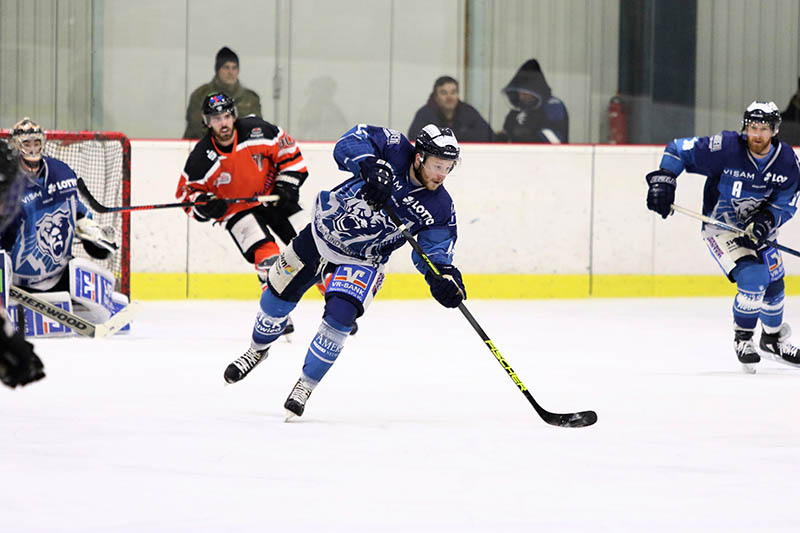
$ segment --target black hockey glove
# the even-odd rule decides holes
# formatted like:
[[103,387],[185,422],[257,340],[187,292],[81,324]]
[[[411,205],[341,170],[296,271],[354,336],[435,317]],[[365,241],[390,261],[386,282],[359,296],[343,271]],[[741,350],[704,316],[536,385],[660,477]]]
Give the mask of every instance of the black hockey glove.
[[671,172],[663,169],[659,169],[646,175],[646,181],[649,187],[647,195],[647,208],[659,214],[665,219],[671,214],[675,196],[676,182],[677,176]]
[[393,169],[385,160],[369,157],[360,163],[361,173],[361,177],[366,183],[361,189],[363,197],[374,209],[379,210],[386,204],[391,196],[393,189]]
[[45,377],[43,364],[39,357],[33,352],[33,346],[25,340],[21,333],[13,331],[9,324],[0,315],[0,381],[5,385],[11,388],[22,386],[41,379]]
[[774,226],[775,222],[773,215],[767,208],[763,208],[752,217],[751,221],[746,230],[758,248],[767,242],[766,241]]
[[443,306],[449,308],[456,308],[466,297],[466,292],[460,271],[455,267],[451,265],[434,265],[440,274],[439,278],[430,271],[426,271],[425,278],[430,287],[431,295]]
[[299,202],[299,189],[300,181],[298,178],[284,174],[279,174],[276,179],[273,190],[273,193],[278,195],[279,199],[274,205],[280,209],[289,207]]
[[193,207],[193,212],[196,219],[201,222],[205,222],[211,219],[218,219],[224,216],[228,209],[228,204],[223,200],[210,193],[203,193],[194,200],[196,202],[208,202],[206,203],[198,204]]

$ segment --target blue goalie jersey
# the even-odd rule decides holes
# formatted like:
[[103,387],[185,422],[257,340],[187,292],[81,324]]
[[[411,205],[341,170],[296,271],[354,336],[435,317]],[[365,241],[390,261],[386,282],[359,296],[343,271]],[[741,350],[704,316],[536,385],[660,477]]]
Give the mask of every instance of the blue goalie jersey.
[[[746,140],[739,132],[724,131],[714,136],[676,139],[668,145],[661,162],[661,168],[671,171],[677,175],[683,170],[708,176],[704,187],[703,214],[745,230],[753,215],[765,206],[773,215],[776,229],[795,215],[800,181],[800,167],[793,149],[785,142],[773,141],[769,154],[763,158],[755,158],[748,149]],[[706,227],[707,232],[720,232],[716,228]],[[776,235],[774,229],[770,239]]]
[[[457,238],[455,210],[449,194],[442,185],[433,191],[412,182],[409,171],[414,159],[414,146],[398,131],[362,124],[352,128],[335,144],[333,156],[340,169],[351,173],[355,176],[345,181],[332,190],[319,193],[312,212],[312,230],[320,254],[327,260],[337,264],[356,264],[376,266],[387,262],[392,252],[406,243],[401,231],[382,210],[373,210],[359,193],[365,182],[361,179],[359,162],[368,157],[377,157],[388,162],[394,170],[394,188],[389,203],[412,234],[416,234],[420,245],[435,264],[451,264],[454,245]],[[425,268],[420,257],[412,251],[412,258],[417,269],[424,274]]]
[[77,219],[87,215],[87,208],[78,200],[76,175],[69,166],[59,160],[44,156],[42,160],[43,167],[38,174],[35,182],[28,181],[21,201],[22,210],[3,232],[1,239],[2,247],[9,252],[12,259],[14,274],[14,283],[21,286],[41,290],[48,290],[57,283],[72,257],[71,253]]

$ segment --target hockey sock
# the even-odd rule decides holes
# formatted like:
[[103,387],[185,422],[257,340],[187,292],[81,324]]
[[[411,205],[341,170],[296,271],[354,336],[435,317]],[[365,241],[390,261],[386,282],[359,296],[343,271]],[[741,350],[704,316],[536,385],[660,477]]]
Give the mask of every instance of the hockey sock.
[[755,329],[760,314],[762,303],[766,288],[769,282],[769,271],[766,265],[752,261],[740,262],[731,274],[737,283],[738,293],[734,299],[733,310],[734,323],[742,329]]
[[344,342],[353,327],[340,324],[330,317],[324,318],[316,335],[312,341],[307,352],[303,368],[303,374],[313,382],[319,382],[337,359],[343,347]]
[[778,333],[783,322],[784,298],[784,281],[781,279],[770,284],[765,293],[761,309],[760,318],[764,330],[768,333]]
[[280,337],[286,327],[288,315],[297,304],[293,302],[287,302],[278,298],[270,290],[266,290],[262,294],[260,301],[260,309],[257,315],[252,335],[252,342],[258,349],[262,349]]

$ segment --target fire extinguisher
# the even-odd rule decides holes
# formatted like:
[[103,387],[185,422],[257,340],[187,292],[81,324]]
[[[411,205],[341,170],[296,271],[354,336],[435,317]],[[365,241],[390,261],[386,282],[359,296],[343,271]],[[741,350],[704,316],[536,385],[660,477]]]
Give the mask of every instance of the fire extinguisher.
[[608,107],[608,121],[609,127],[608,142],[611,144],[627,144],[628,140],[627,123],[627,116],[623,107],[623,101],[618,93],[610,99]]

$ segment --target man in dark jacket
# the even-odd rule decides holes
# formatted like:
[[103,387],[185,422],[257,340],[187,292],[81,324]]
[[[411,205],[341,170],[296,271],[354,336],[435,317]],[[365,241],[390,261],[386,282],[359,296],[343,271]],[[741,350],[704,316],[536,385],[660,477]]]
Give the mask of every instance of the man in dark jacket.
[[523,64],[503,91],[507,97],[512,108],[506,117],[502,131],[497,134],[496,139],[502,141],[532,143],[567,143],[569,124],[567,111],[563,102],[552,94],[551,89],[547,83],[537,60],[532,58]]
[[236,53],[227,47],[223,47],[218,52],[215,59],[215,76],[210,82],[202,85],[192,92],[186,113],[187,126],[183,135],[183,139],[201,139],[208,131],[203,119],[201,110],[205,98],[212,93],[222,92],[232,97],[236,105],[240,118],[252,115],[262,117],[259,94],[241,85],[239,81],[239,59]]
[[408,139],[415,139],[424,126],[432,123],[440,127],[450,128],[461,142],[491,142],[493,138],[493,133],[490,126],[481,116],[475,108],[459,99],[459,94],[458,82],[450,76],[442,76],[436,80],[431,94],[427,103],[417,111],[408,132]]

